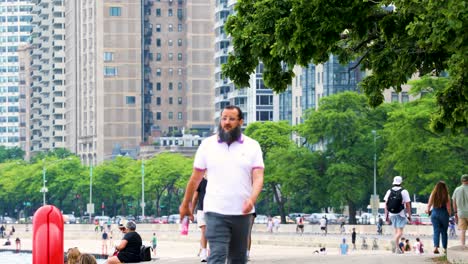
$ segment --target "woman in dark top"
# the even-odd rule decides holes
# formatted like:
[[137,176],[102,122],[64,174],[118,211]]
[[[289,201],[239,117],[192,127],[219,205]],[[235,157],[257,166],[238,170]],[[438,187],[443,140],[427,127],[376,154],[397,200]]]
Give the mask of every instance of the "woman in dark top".
[[140,251],[142,244],[142,240],[139,234],[135,230],[137,225],[133,221],[129,221],[126,225],[126,232],[122,240],[119,245],[114,248],[119,251],[117,256],[109,257],[107,264],[130,263],[135,263],[140,262]]
[[433,233],[434,253],[439,255],[439,247],[440,237],[441,235],[442,244],[445,253],[447,248],[447,233],[449,222],[449,217],[451,214],[451,206],[448,188],[444,181],[439,181],[435,186],[430,196],[426,212],[431,215],[431,220],[433,227]]

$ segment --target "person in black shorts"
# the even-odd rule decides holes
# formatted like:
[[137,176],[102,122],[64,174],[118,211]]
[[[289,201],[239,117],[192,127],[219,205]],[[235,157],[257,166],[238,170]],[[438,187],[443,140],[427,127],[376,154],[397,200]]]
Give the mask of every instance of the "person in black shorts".
[[132,221],[128,221],[125,227],[127,232],[125,234],[119,245],[114,248],[119,251],[117,256],[113,256],[108,258],[107,262],[108,264],[129,263],[136,263],[140,262],[140,251],[142,244],[142,240],[140,236],[136,231],[136,224]]

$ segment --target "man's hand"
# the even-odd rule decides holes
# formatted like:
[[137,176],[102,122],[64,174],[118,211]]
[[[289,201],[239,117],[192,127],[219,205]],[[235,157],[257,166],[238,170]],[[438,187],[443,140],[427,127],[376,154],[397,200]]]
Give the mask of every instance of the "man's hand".
[[249,198],[245,200],[243,204],[242,211],[243,214],[246,214],[250,213],[254,206],[254,204],[250,198]]
[[181,223],[183,219],[186,216],[190,217],[189,218],[192,222],[194,221],[194,217],[190,209],[190,205],[186,204],[188,205],[181,204],[179,208],[180,220]]

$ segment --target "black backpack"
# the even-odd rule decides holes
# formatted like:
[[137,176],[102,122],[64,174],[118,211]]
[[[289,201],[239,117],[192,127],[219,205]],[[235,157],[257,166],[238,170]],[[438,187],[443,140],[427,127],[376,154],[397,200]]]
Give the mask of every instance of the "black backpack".
[[386,203],[387,207],[387,209],[390,213],[397,214],[401,212],[404,208],[403,202],[403,198],[401,193],[403,190],[403,188],[402,188],[398,190],[396,190],[390,189],[390,194],[388,198]]
[[140,251],[140,260],[143,261],[151,261],[151,247],[149,246],[142,245]]

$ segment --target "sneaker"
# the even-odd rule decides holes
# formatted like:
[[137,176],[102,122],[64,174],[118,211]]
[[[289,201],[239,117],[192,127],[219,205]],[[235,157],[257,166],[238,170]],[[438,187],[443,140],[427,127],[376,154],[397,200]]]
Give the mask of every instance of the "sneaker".
[[200,258],[201,262],[207,262],[207,255],[205,250],[202,250],[200,254]]
[[437,248],[435,249],[434,250],[434,254],[439,254],[439,250]]
[[398,254],[404,254],[404,253],[400,248],[396,248],[395,253]]

